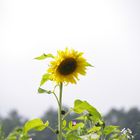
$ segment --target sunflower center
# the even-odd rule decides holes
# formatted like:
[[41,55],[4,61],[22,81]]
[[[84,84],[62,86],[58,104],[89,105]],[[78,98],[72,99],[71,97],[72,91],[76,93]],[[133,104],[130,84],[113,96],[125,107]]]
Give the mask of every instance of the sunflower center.
[[63,60],[58,67],[58,69],[57,69],[60,74],[64,75],[68,75],[74,72],[77,66],[77,63],[75,59],[73,58],[68,58],[64,60]]

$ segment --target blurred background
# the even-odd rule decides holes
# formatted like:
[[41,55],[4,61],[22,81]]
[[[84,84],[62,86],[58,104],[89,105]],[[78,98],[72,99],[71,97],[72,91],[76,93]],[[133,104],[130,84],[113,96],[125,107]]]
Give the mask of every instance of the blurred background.
[[[133,129],[137,135],[140,130],[140,64],[140,1],[138,0],[86,0],[50,0],[52,1],[46,0],[0,0],[0,119],[4,122],[5,119],[10,119],[19,117],[19,123],[24,122],[25,118],[30,119],[43,116],[44,112],[57,109],[55,99],[50,95],[41,95],[37,94],[37,89],[38,89],[41,77],[45,72],[48,65],[48,61],[40,61],[34,60],[35,57],[45,53],[52,53],[55,55],[58,49],[63,49],[66,47],[73,48],[84,53],[84,55],[89,62],[95,67],[88,69],[86,77],[80,77],[80,81],[75,85],[70,85],[64,88],[63,102],[65,106],[73,106],[74,100],[78,98],[84,100],[86,100],[96,107],[104,116],[108,116],[107,120],[123,127],[129,127]],[[128,124],[133,124],[133,126],[128,126]],[[11,129],[6,132],[7,135]],[[114,116],[112,120],[112,115]]]

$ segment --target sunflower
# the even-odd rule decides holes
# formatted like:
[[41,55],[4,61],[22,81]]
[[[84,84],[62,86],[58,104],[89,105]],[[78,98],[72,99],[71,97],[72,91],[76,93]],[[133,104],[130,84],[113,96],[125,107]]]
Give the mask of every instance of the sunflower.
[[76,50],[66,48],[64,51],[59,50],[58,52],[57,50],[57,56],[53,58],[55,59],[52,62],[51,60],[48,70],[49,75],[50,73],[50,79],[57,82],[58,83],[69,83],[76,84],[76,80],[80,80],[78,78],[79,74],[84,75],[86,74],[86,67],[90,65],[83,56],[83,54],[82,52],[74,51]]

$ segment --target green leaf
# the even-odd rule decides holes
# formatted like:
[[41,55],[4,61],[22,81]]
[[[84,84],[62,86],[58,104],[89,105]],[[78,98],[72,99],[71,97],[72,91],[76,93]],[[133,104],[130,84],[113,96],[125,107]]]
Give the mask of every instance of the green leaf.
[[40,85],[41,86],[49,80],[52,80],[50,78],[50,74],[47,73],[43,75],[41,80]]
[[77,99],[76,101],[75,99],[74,106],[75,107],[80,106],[81,103],[82,105],[83,101]]
[[92,133],[90,134],[79,136],[83,139],[81,140],[99,140],[100,136],[96,133]]
[[87,62],[86,61],[86,66],[93,67],[94,67],[94,66]]
[[87,120],[87,116],[83,115],[78,117],[77,116],[76,120],[83,120],[81,121]]
[[95,132],[99,132],[97,131],[101,130],[101,127],[93,126],[92,128],[88,130],[88,133]]
[[36,119],[30,120],[25,123],[23,130],[24,133],[29,133],[27,132],[33,129],[38,130],[36,131],[41,131],[46,128],[49,124],[48,120],[45,124],[44,124],[42,120],[38,118]]
[[53,58],[55,57],[51,54],[44,54],[46,53],[42,54],[42,55],[35,58],[35,59],[39,60],[43,60],[47,58]]
[[78,129],[79,128],[83,128],[85,124],[81,122],[76,124],[77,125],[74,125],[73,127],[72,122],[69,123],[69,128],[73,131]]
[[106,126],[104,129],[103,133],[106,135],[108,135],[112,133],[112,132],[116,132],[117,129],[118,131],[119,126],[115,126],[111,125],[110,126]]
[[48,91],[39,87],[38,89],[38,93],[42,93],[40,94],[44,93],[51,94],[53,92],[49,91]]
[[73,134],[68,134],[66,138],[66,140],[83,140],[81,138]]
[[63,120],[62,125],[63,130],[65,128],[67,123],[66,120]]
[[93,116],[90,118],[94,119],[92,120],[96,122],[102,119],[101,115],[100,114],[96,109],[97,108],[95,108],[86,101],[76,100],[74,103],[74,112],[78,114],[80,114],[86,111],[88,111],[88,113],[89,113]]
[[41,131],[45,129],[49,124],[48,120],[46,123],[41,126],[39,126],[35,128],[37,131]]

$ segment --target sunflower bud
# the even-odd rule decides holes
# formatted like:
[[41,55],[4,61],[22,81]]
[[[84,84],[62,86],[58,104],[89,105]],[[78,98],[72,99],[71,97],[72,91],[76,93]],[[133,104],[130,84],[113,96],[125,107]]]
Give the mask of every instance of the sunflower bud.
[[64,115],[65,115],[66,111],[65,113],[65,110],[61,110],[61,114]]

